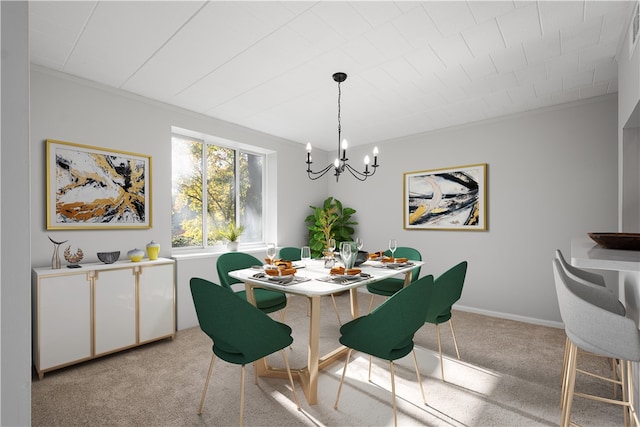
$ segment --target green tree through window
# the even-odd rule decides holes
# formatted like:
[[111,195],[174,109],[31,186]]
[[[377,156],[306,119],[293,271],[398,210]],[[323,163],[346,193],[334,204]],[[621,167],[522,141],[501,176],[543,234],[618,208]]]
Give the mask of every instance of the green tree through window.
[[173,200],[172,219],[172,247],[210,247],[225,243],[219,233],[232,223],[245,226],[245,232],[239,240],[243,242],[261,242],[263,238],[263,178],[264,156],[228,147],[212,142],[174,134],[172,140],[172,196]]

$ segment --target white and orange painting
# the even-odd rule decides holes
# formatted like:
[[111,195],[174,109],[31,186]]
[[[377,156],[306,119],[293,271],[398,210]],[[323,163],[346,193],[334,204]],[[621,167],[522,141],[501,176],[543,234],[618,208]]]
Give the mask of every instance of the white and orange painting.
[[148,226],[148,190],[149,158],[126,153],[97,150],[81,146],[57,144],[48,148],[50,158],[49,162],[53,169],[49,174],[49,179],[53,179],[53,183],[49,182],[50,190],[49,197],[54,197],[55,215],[55,225],[99,225]]

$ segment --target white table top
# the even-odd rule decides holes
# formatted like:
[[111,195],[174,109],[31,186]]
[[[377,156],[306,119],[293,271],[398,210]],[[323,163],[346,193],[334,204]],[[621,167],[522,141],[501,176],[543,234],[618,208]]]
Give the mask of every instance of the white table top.
[[[298,269],[296,276],[301,277],[307,277],[312,280],[294,284],[280,284],[257,279],[250,277],[261,271],[256,268],[251,268],[229,272],[229,276],[263,288],[278,290],[286,293],[309,296],[328,295],[373,283],[380,280],[409,272],[415,268],[422,266],[425,263],[418,261],[411,261],[413,265],[396,269],[385,268],[380,262],[374,261],[367,261],[356,268],[361,269],[363,273],[369,274],[373,278],[356,281],[352,281],[346,284],[322,281],[317,279],[329,276],[329,269],[324,267],[324,260],[312,260],[303,268]],[[296,261],[295,265],[302,262]]]
[[572,238],[571,247],[571,261],[574,266],[584,268],[598,269],[618,271],[625,271],[640,272],[640,251],[618,250],[603,248],[588,237]]

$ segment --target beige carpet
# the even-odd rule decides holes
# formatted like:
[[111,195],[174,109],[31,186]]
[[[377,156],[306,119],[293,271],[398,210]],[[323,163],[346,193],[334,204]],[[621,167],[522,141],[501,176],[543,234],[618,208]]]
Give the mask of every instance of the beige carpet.
[[[435,327],[427,323],[416,335],[416,348],[428,405],[422,404],[411,355],[397,362],[398,425],[459,426],[518,426],[559,425],[560,375],[565,333],[561,330],[455,311],[453,319],[462,360],[457,361],[448,326],[442,326],[446,382],[441,382]],[[34,375],[32,386],[32,425],[37,426],[147,426],[238,425],[240,367],[217,360],[202,416],[196,414],[211,355],[211,340],[197,328],[177,332],[175,340],[166,340],[49,373],[41,381]],[[257,386],[253,384],[253,367],[247,366],[245,426],[393,426],[388,363],[374,359],[372,384],[367,381],[368,356],[353,352],[337,412],[333,407],[343,365],[338,363],[322,371],[319,382],[319,404],[308,405],[302,392],[298,390],[302,411],[295,410],[288,381],[278,379],[260,378]],[[305,298],[293,297],[289,302],[285,320],[294,328],[294,344],[287,350],[292,366],[299,367],[306,363],[308,321]],[[573,420],[584,426],[623,425],[622,409],[582,399],[575,399]],[[323,302],[322,352],[336,347],[339,326],[329,298]],[[612,388],[579,377],[578,387],[610,397]],[[583,356],[580,360],[608,376],[605,360]],[[346,294],[336,298],[343,319],[348,319],[348,298]],[[361,312],[366,312],[370,296],[361,293]],[[278,353],[269,358],[271,365],[282,366],[282,357]]]

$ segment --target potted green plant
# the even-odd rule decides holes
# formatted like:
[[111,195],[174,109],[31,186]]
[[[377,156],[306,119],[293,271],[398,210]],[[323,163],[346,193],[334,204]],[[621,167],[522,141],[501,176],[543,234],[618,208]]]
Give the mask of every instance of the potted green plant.
[[242,225],[237,226],[235,222],[230,222],[226,228],[219,231],[219,236],[223,239],[227,241],[227,249],[230,251],[237,251],[239,246],[238,240],[246,228]]
[[340,242],[353,240],[353,235],[355,231],[353,226],[359,224],[351,219],[352,215],[357,211],[355,209],[344,207],[342,203],[337,199],[330,197],[323,202],[322,207],[310,206],[314,213],[310,215],[304,221],[308,223],[309,235],[309,243],[312,253],[312,257],[317,258],[322,256],[327,247],[327,241],[331,238],[335,239],[338,246]]

